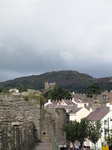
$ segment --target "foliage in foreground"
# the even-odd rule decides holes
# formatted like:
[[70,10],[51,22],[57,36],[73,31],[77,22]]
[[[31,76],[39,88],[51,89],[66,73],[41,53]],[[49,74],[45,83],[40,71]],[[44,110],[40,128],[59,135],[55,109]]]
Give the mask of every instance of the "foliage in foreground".
[[85,118],[84,118],[80,120],[82,121],[80,122],[76,122],[78,121],[72,122],[67,123],[69,124],[64,124],[63,127],[63,131],[65,131],[67,136],[66,136],[68,141],[70,141],[74,144],[75,141],[78,140],[80,142],[81,148],[85,139],[86,137],[87,139],[88,134],[87,130],[88,126],[88,120]]
[[76,122],[70,122],[66,124],[63,125],[63,131],[67,132],[66,133],[67,140],[73,143],[74,145],[74,143],[77,139],[80,143],[80,146],[83,147],[83,142],[84,142],[86,138],[90,138],[88,139],[95,144],[96,144],[99,139],[101,136],[101,122],[99,121],[93,122],[86,119],[88,118],[82,118],[80,122],[74,121]]
[[88,128],[89,120],[88,122],[87,118],[82,118],[80,123],[79,121],[78,124],[78,130],[77,139],[80,143],[80,146],[83,147],[83,143],[88,136]]
[[89,130],[88,131],[89,139],[93,144],[94,142],[95,148],[96,150],[96,144],[99,139],[101,136],[102,131],[101,130],[101,125],[102,125],[100,121],[90,121],[89,124],[88,128]]
[[107,144],[110,145],[112,144],[112,129],[109,130],[109,132],[107,128],[107,131],[104,132],[108,132],[108,136],[107,134],[105,137],[105,141],[107,141]]
[[67,132],[66,133],[67,140],[72,142],[73,144],[74,142],[75,141],[77,140],[77,132],[76,132],[78,129],[78,122],[74,121],[76,122],[71,122],[73,121],[69,122],[68,124],[64,124],[63,127],[63,131]]

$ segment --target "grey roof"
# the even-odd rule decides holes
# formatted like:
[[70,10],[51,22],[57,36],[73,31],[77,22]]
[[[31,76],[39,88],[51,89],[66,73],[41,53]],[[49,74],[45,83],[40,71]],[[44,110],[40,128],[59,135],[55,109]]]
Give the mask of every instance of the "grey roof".
[[103,106],[104,107],[99,107],[97,108],[87,116],[87,119],[90,120],[94,121],[99,120],[101,120],[104,116],[108,114],[109,110],[110,110],[109,107]]
[[68,105],[63,108],[68,109],[72,109],[73,110],[77,108],[77,106],[72,106]]
[[77,108],[73,110],[70,114],[76,114],[78,111],[82,109],[82,107],[78,108]]
[[68,105],[64,105],[62,104],[63,102],[61,101],[52,101],[52,104],[47,104],[46,107],[52,108],[56,108],[54,107],[58,108],[62,108],[71,109],[72,107],[76,107],[76,104],[74,103],[70,100],[63,100],[64,102],[65,103]]

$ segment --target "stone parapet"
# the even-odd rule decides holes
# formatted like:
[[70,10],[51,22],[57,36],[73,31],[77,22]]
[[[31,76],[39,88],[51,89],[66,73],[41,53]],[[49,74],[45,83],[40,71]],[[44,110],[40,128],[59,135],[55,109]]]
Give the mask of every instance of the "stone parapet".
[[28,99],[25,99],[24,96],[20,95],[9,95],[11,94],[7,95],[6,94],[4,95],[0,94],[0,125],[10,125],[14,123],[14,122],[18,122],[22,124],[24,124],[26,122],[34,122],[35,127],[34,131],[35,129],[35,141],[39,141],[41,139],[40,130],[41,126],[40,128],[40,113],[41,109],[40,108],[40,100],[32,98]]
[[26,122],[28,123],[25,123],[21,125],[16,125],[18,124],[12,125],[0,125],[0,150],[30,150],[30,148],[34,143],[34,124],[30,122]]

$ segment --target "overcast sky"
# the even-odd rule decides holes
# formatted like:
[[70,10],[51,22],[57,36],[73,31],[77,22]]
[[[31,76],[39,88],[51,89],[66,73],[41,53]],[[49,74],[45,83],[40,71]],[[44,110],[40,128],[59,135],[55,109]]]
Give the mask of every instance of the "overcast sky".
[[112,76],[112,0],[0,0],[0,82],[19,77],[32,75],[36,75],[41,74],[46,72],[64,70],[72,70],[88,74],[94,77],[108,77]]

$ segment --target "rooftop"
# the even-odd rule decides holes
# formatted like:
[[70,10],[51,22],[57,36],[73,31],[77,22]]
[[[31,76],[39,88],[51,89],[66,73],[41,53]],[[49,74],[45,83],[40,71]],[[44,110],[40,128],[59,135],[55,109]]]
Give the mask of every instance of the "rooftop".
[[100,120],[106,115],[107,115],[110,109],[109,107],[103,106],[104,107],[99,107],[97,108],[87,116],[88,120],[97,121],[95,120]]

